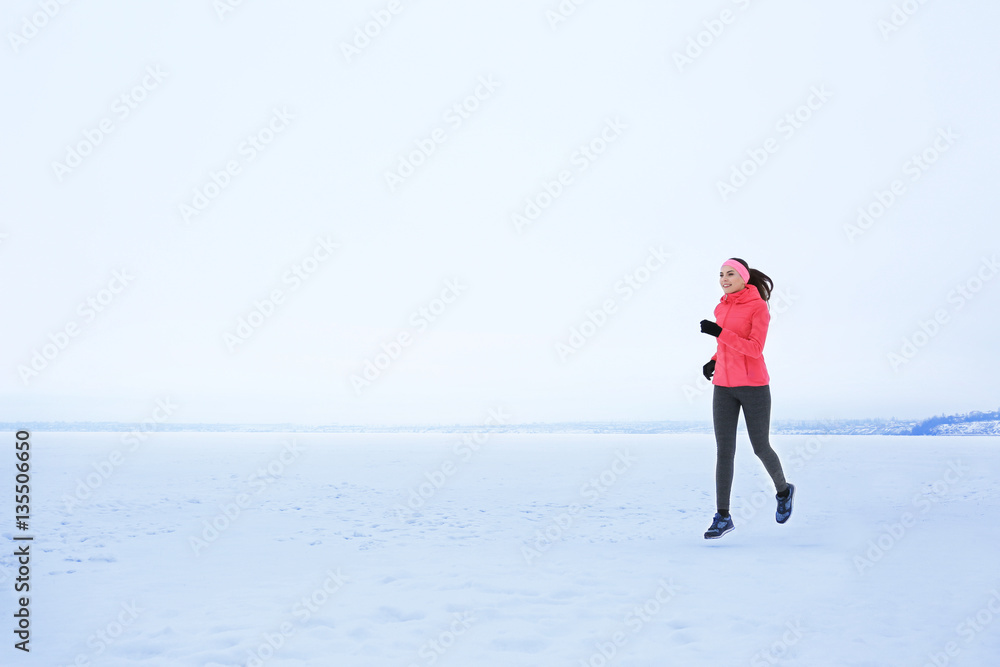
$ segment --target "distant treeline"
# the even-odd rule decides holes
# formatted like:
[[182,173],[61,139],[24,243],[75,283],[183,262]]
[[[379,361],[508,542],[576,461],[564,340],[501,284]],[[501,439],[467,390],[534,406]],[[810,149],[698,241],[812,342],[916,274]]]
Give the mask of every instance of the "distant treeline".
[[[468,432],[523,433],[659,434],[671,433],[712,434],[713,428],[711,421],[614,421],[492,424],[410,425],[311,425],[288,423],[233,424],[227,423],[156,423],[149,420],[142,423],[108,422],[0,422],[0,431],[11,432],[21,429],[44,432],[95,432],[149,434],[155,432],[230,432],[263,433],[269,432],[302,433],[460,433]],[[1000,410],[993,412],[974,411],[964,414],[937,416],[921,421],[890,418],[809,420],[774,420],[771,424],[771,434],[888,435],[1000,435]],[[936,431],[938,426],[979,423],[978,427],[954,427]]]
[[913,427],[910,435],[932,435],[933,428],[945,424],[952,424],[1000,420],[1000,410],[992,412],[973,411],[965,414],[935,416],[920,422]]

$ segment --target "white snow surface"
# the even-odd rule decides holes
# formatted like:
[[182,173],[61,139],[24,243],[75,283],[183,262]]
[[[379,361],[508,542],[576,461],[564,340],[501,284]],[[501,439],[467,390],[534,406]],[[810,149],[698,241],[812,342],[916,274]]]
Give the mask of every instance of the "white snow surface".
[[[996,665],[1000,651],[1000,573],[997,569],[1000,437],[771,436],[796,492],[794,514],[785,526],[774,521],[774,488],[743,434],[739,437],[732,507],[737,530],[716,541],[702,538],[714,512],[715,441],[711,435],[500,434],[472,436],[456,434],[153,433],[134,448],[117,433],[37,433],[32,434],[32,507],[31,546],[31,654],[3,647],[3,665],[336,666],[539,666],[784,665],[882,667],[889,665]],[[4,616],[13,625],[15,560],[9,548],[0,557]],[[428,497],[416,511],[399,512],[420,484]],[[90,475],[89,497],[68,508],[67,500]],[[7,521],[3,536],[10,545],[12,521]]]

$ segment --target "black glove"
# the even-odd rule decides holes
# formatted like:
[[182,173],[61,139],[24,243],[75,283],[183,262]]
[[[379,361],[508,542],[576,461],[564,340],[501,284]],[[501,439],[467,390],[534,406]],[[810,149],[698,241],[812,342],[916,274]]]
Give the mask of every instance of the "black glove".
[[703,366],[703,373],[707,380],[711,381],[714,374],[716,364],[716,360],[712,359],[707,363]]
[[702,320],[700,324],[701,324],[701,332],[717,337],[719,336],[722,331],[722,328],[714,322],[707,320]]

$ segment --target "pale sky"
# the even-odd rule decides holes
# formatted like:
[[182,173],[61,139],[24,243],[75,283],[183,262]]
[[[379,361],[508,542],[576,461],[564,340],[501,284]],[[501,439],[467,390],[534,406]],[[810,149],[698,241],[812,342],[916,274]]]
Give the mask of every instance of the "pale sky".
[[[711,392],[700,374],[716,343],[698,330],[722,296],[717,277],[722,260],[736,255],[773,277],[776,289],[766,350],[775,419],[925,417],[933,414],[998,409],[1000,242],[996,200],[1000,63],[995,2],[914,4],[915,14],[893,16],[893,2],[802,3],[786,0],[697,3],[587,2],[557,22],[558,2],[244,2],[225,12],[223,3],[69,3],[48,17],[37,2],[7,1],[0,17],[3,142],[0,151],[0,266],[5,330],[0,379],[0,420],[143,420],[167,397],[176,422],[483,423],[493,407],[504,406],[514,421],[710,419]],[[857,226],[859,206],[875,214]]]

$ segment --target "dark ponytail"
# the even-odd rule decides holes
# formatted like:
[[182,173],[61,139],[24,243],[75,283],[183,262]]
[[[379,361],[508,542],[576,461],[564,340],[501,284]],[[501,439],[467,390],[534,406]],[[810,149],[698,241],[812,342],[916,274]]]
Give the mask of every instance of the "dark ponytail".
[[761,297],[765,302],[769,301],[770,296],[773,289],[773,282],[770,277],[758,270],[750,268],[747,262],[739,258],[730,258],[736,261],[740,262],[743,266],[747,268],[749,275],[748,285],[752,285],[756,287]]

